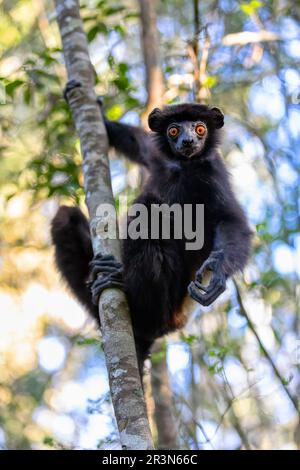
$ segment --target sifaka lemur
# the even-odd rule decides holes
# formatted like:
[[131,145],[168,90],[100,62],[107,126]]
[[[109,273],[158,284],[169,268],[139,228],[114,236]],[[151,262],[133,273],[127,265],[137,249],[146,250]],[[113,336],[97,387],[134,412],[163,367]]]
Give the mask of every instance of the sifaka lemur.
[[[52,237],[55,247],[57,265],[72,291],[93,316],[98,318],[97,304],[99,296],[106,287],[116,287],[124,289],[128,298],[140,367],[141,371],[154,339],[184,326],[185,320],[183,304],[187,294],[204,306],[210,305],[226,289],[226,279],[244,268],[250,253],[251,233],[246,217],[233,192],[225,165],[218,151],[220,131],[224,124],[224,116],[218,108],[197,104],[180,104],[152,110],[147,121],[151,132],[129,125],[104,119],[110,145],[132,161],[148,167],[149,176],[140,195],[135,201],[149,208],[154,204],[191,204],[193,208],[198,204],[204,204],[204,244],[200,250],[186,250],[184,238],[156,239],[124,239],[122,245],[122,265],[111,256],[93,255],[87,219],[77,207],[60,207],[52,223]],[[211,270],[211,278],[208,285],[203,285],[203,274]]]

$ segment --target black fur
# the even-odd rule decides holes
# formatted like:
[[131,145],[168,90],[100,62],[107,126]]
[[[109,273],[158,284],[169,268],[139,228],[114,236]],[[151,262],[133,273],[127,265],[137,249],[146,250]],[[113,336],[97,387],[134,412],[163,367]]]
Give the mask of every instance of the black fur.
[[[185,319],[181,308],[189,288],[190,295],[204,305],[210,304],[225,288],[225,279],[244,267],[250,252],[251,233],[245,216],[231,189],[227,171],[217,149],[219,142],[219,128],[223,126],[223,115],[219,109],[195,104],[183,104],[153,110],[149,117],[149,126],[154,133],[147,133],[142,129],[106,120],[106,124],[110,145],[122,152],[130,159],[148,167],[150,176],[141,194],[136,202],[143,203],[149,207],[154,203],[205,204],[205,236],[203,249],[196,251],[185,251],[185,240],[161,240],[126,239],[123,243],[123,280],[129,303],[138,352],[142,363],[146,356],[152,343],[156,338],[183,326]],[[58,267],[79,300],[95,315],[97,309],[92,305],[85,282],[88,276],[89,264],[92,258],[91,244],[88,237],[88,227],[85,218],[77,208],[60,207],[52,225],[52,233]],[[204,149],[200,153],[188,158],[172,153],[166,134],[169,123],[199,120],[205,123],[208,131]],[[205,268],[213,271],[213,278],[207,292],[202,285],[202,272]],[[196,280],[193,281],[197,269]]]

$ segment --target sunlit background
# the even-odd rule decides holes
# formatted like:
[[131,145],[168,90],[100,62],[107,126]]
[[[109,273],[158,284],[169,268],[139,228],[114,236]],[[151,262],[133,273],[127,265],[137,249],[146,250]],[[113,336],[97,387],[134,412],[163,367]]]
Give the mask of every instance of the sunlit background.
[[[168,337],[166,351],[174,401],[174,411],[182,448],[201,449],[300,449],[299,397],[300,385],[299,283],[300,265],[299,204],[300,92],[300,3],[284,0],[263,1],[207,0],[199,2],[202,28],[198,37],[200,50],[208,38],[209,48],[204,87],[208,102],[223,108],[226,118],[222,151],[230,169],[237,194],[256,232],[253,256],[244,274],[237,277],[238,293],[233,282],[212,308],[195,306],[184,332]],[[67,292],[55,269],[48,225],[60,203],[84,205],[79,144],[67,106],[60,95],[66,80],[53,2],[37,0],[0,1],[1,14],[0,35],[0,221],[0,447],[4,449],[98,448],[117,449],[119,445],[110,399],[105,363],[97,329],[78,303]],[[137,124],[146,100],[144,63],[141,50],[138,2],[133,0],[105,1],[88,0],[80,3],[92,59],[98,75],[96,92],[104,97],[104,107],[109,118]],[[189,53],[189,45],[194,33],[193,2],[186,0],[157,1],[157,23],[160,34],[161,63],[166,89],[164,101],[170,103],[193,100],[193,65]],[[115,196],[126,194],[133,198],[137,193],[140,180],[138,168],[113,153],[111,160],[112,182]]]

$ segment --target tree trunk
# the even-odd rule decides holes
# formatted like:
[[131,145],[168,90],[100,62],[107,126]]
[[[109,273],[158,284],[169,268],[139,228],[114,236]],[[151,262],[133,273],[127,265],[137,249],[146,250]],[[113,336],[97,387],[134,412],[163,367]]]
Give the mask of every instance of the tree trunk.
[[[194,101],[202,104],[206,104],[210,97],[210,91],[205,83],[207,78],[207,71],[206,73],[210,42],[207,30],[207,25],[201,25],[200,17],[199,0],[193,0],[194,26],[194,35],[188,46],[188,50],[193,66],[194,72],[193,89]],[[204,35],[204,38],[201,53],[201,59],[199,56],[200,51],[199,47],[200,35],[202,31]]]
[[[69,102],[76,128],[80,138],[83,160],[84,184],[87,204],[90,216],[90,228],[94,252],[106,254],[110,253],[120,260],[120,248],[118,239],[103,239],[97,232],[97,225],[103,221],[101,217],[97,216],[97,209],[100,204],[108,203],[114,206],[109,170],[108,154],[108,142],[103,121],[93,88],[95,73],[89,57],[87,40],[83,28],[77,0],[56,0],[56,13],[61,36],[65,61],[69,80],[74,79],[80,82],[81,86],[75,88],[68,94]],[[126,449],[152,449],[152,441],[138,368],[134,341],[129,312],[125,295],[122,291],[115,289],[107,289],[102,293],[99,303],[99,310],[104,350],[109,377],[111,394],[122,447]]]
[[174,406],[170,382],[164,345],[165,340],[159,338],[155,343],[152,349],[152,354],[156,355],[156,360],[152,360],[151,377],[152,392],[155,404],[154,413],[157,430],[157,449],[178,449],[179,447],[177,436],[177,428],[173,411]]
[[156,0],[139,0],[141,20],[141,37],[143,49],[143,54],[145,66],[146,87],[148,95],[145,112],[142,117],[143,124],[145,125],[147,116],[153,108],[161,105],[162,103],[164,90],[163,76],[161,70],[159,55],[159,36],[156,21],[156,13],[155,8],[156,4]]

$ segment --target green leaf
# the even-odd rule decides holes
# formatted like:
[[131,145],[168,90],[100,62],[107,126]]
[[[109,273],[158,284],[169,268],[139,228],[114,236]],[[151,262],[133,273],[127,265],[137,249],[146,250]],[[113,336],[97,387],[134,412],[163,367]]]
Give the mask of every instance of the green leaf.
[[15,91],[21,86],[25,83],[25,81],[20,79],[16,79],[16,80],[10,82],[6,85],[5,90],[6,88],[6,92],[9,96],[13,97]]
[[31,88],[29,85],[25,90],[23,95],[24,101],[27,105],[29,105],[31,101],[32,97],[32,93]]
[[125,29],[122,25],[118,24],[120,25],[116,25],[114,29],[115,31],[119,33],[122,38],[124,38],[126,34],[126,30]]
[[288,386],[291,382],[293,378],[293,377],[292,373],[286,380],[286,378],[282,378],[282,382],[284,386]]
[[213,357],[217,357],[217,355],[215,351],[209,351],[208,354],[208,356]]
[[193,335],[187,335],[183,333],[181,333],[180,337],[183,342],[191,346],[192,345],[200,339],[197,336]]
[[125,10],[125,6],[111,6],[113,7],[109,7],[105,8],[103,12],[105,16],[109,16],[113,15],[117,13],[119,13]]
[[87,33],[87,36],[88,42],[92,42],[99,33],[108,34],[108,30],[104,23],[100,23],[90,29]]
[[99,345],[99,340],[95,338],[81,338],[77,340],[76,343],[79,346],[86,346],[95,345]]
[[167,352],[167,344],[165,340],[162,344],[161,350],[152,354],[151,357],[151,362],[154,364],[158,364],[164,359],[165,359]]
[[43,442],[44,444],[49,446],[54,447],[55,443],[54,439],[50,436],[45,436],[43,440]]

